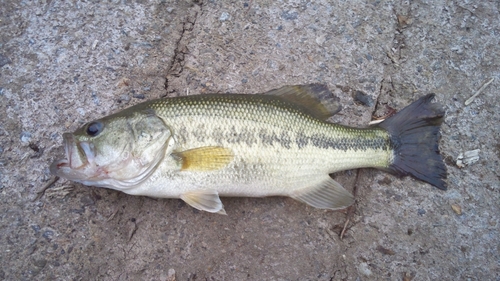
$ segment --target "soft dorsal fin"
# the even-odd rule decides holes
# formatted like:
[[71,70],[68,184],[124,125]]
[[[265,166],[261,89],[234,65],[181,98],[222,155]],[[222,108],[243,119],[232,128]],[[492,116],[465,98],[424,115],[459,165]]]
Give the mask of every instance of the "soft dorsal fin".
[[233,160],[234,156],[231,150],[227,148],[215,146],[209,146],[205,147],[201,147],[188,150],[180,152],[174,152],[172,156],[180,158],[181,164],[181,170],[204,171],[211,171],[220,169],[226,166]]
[[316,118],[324,120],[332,116],[341,110],[341,105],[333,99],[333,95],[325,85],[319,84],[308,84],[306,85],[300,85],[286,86],[264,93],[264,95],[271,95],[278,96],[307,110],[308,113],[316,117]]

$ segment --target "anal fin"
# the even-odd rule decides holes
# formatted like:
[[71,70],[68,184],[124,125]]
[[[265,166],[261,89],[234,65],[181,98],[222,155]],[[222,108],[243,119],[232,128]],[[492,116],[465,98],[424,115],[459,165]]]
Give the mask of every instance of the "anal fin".
[[290,197],[303,202],[315,208],[336,210],[345,208],[351,205],[354,201],[353,195],[343,188],[339,183],[328,177],[319,183],[310,187],[299,190],[290,195]]
[[191,191],[183,194],[179,197],[189,205],[199,210],[226,215],[224,208],[217,191],[211,190],[198,190],[194,191]]

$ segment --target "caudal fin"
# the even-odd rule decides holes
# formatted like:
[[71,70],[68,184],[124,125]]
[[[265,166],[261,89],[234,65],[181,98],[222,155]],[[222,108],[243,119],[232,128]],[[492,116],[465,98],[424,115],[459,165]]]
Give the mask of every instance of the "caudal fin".
[[411,175],[416,178],[429,183],[442,190],[446,190],[446,179],[447,175],[445,166],[438,146],[440,135],[440,126],[443,120],[444,112],[440,106],[431,102],[435,94],[429,94],[414,102],[393,116],[378,125],[387,130],[391,136],[391,145],[394,151],[394,159],[388,168],[390,171],[402,176]]

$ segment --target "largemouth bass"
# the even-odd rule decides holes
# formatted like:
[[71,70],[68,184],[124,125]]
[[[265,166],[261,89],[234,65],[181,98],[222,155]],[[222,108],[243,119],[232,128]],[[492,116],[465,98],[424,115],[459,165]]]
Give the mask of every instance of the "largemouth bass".
[[219,196],[245,196],[249,197],[288,196],[318,208],[335,210],[347,207],[353,203],[353,196],[328,175],[337,171],[368,167],[381,169],[399,175],[409,175],[431,184],[440,189],[446,189],[446,169],[438,148],[440,126],[444,113],[432,100],[433,93],[421,98],[380,124],[367,128],[354,128],[327,122],[326,119],[337,111],[335,104],[321,97],[331,94],[326,86],[313,84],[285,87],[257,95],[214,94],[176,97],[148,101],[87,124],[74,132],[64,134],[65,159],[54,161],[50,169],[53,174],[87,185],[115,189],[129,194],[166,198],[180,198],[192,207],[209,212],[226,214]]

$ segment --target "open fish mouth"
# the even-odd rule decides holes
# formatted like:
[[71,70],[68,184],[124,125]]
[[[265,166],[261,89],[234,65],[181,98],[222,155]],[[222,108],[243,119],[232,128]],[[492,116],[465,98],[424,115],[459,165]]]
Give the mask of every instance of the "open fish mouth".
[[65,158],[54,161],[50,166],[50,170],[52,174],[74,180],[82,179],[83,177],[88,176],[89,168],[95,167],[95,154],[92,143],[86,142],[77,142],[72,134],[66,133],[63,136],[65,154]]
[[88,185],[124,190],[135,187],[149,177],[156,169],[165,155],[165,150],[170,142],[166,142],[160,149],[161,153],[156,153],[153,159],[147,163],[143,163],[140,159],[133,157],[131,153],[124,153],[121,158],[106,164],[96,162],[96,150],[92,142],[77,140],[73,134],[65,133],[63,136],[63,143],[65,154],[64,158],[56,160],[51,164],[50,169],[51,173],[66,179],[82,183]]

